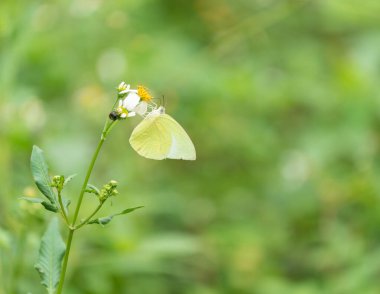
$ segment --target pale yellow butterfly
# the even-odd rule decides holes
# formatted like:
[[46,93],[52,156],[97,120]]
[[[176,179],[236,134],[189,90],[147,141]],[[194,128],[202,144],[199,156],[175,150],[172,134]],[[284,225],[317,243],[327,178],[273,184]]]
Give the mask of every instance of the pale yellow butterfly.
[[186,132],[172,117],[165,113],[164,107],[160,106],[159,108],[151,111],[133,131],[129,140],[130,144],[137,153],[144,157],[151,159],[160,160],[168,158],[171,159],[196,160],[196,153],[194,145]]

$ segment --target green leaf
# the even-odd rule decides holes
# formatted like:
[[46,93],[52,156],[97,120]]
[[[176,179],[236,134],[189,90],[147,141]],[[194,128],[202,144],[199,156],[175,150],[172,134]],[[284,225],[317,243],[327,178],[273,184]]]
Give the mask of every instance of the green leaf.
[[61,264],[66,250],[65,245],[59,232],[59,224],[57,218],[53,218],[50,223],[42,238],[40,247],[38,260],[35,266],[36,270],[39,272],[41,279],[41,284],[45,286],[49,294],[54,294],[59,281],[61,270]]
[[31,169],[34,180],[38,188],[48,199],[51,203],[56,205],[56,198],[53,190],[51,186],[51,180],[48,174],[48,167],[44,157],[43,152],[39,147],[34,145],[33,148],[31,158]]
[[118,213],[105,217],[92,220],[87,223],[90,224],[99,224],[103,226],[109,223],[113,218],[113,217],[126,214],[133,212],[133,211],[143,207],[145,206],[139,206],[137,207],[129,208],[122,211],[123,212]]
[[46,210],[53,212],[58,212],[58,207],[53,204],[50,203],[46,201],[42,201],[44,202],[41,202],[41,206],[42,204]]
[[100,190],[95,186],[91,184],[87,184],[85,192],[94,194],[98,196],[100,195]]
[[40,198],[30,197],[21,197],[18,199],[23,200],[33,203],[40,203],[44,202],[44,200]]
[[74,178],[77,174],[74,174],[69,176],[65,179],[63,186],[64,184],[64,186]]
[[53,204],[43,200],[44,199],[39,198],[29,197],[21,197],[18,199],[23,200],[28,201],[28,202],[41,204],[46,210],[54,212],[57,212],[58,210],[57,206],[56,206]]

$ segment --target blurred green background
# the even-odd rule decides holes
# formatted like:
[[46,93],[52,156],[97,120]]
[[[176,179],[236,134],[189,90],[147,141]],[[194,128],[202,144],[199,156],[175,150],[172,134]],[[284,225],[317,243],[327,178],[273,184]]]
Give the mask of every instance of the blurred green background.
[[[118,180],[120,194],[100,215],[106,215],[126,207],[141,205],[145,208],[125,217],[116,218],[106,227],[88,226],[75,236],[65,288],[69,294],[138,293],[178,293],[205,294],[228,293],[291,294],[334,293],[380,293],[380,90],[380,1],[370,0],[239,0],[151,1],[60,0],[54,1],[20,0],[0,0],[0,293],[45,293],[33,266],[37,257],[40,237],[52,215],[35,205],[20,202],[17,198],[22,195],[37,195],[29,169],[31,146],[35,143],[45,150],[52,174],[78,174],[66,192],[67,197],[75,200],[105,119],[115,97],[115,87],[123,80],[133,85],[144,84],[158,97],[165,95],[167,112],[182,124],[193,140],[197,150],[197,162],[153,161],[138,156],[129,145],[128,138],[139,119],[133,118],[118,125],[107,140],[90,182],[99,186],[111,179]],[[82,213],[90,212],[97,201],[86,195]]]

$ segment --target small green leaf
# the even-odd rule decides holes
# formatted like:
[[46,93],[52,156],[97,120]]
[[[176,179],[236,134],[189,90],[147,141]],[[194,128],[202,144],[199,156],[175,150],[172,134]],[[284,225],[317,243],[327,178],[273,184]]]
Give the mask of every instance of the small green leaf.
[[39,198],[29,197],[21,197],[18,199],[23,200],[28,201],[28,202],[41,204],[46,210],[53,212],[57,212],[58,210],[58,209],[55,205],[43,200],[44,199]]
[[133,212],[135,210],[140,209],[138,208],[142,208],[145,206],[140,206],[136,207],[130,208],[124,210],[121,212],[117,214],[114,214],[114,216],[127,214]]
[[88,193],[90,193],[94,194],[98,196],[100,195],[100,190],[95,186],[91,184],[87,184],[85,192],[86,191]]
[[74,174],[69,176],[65,179],[63,186],[64,184],[64,186],[74,178],[77,174]]
[[99,224],[103,226],[107,224],[112,220],[113,216],[109,216],[107,217],[106,217],[95,219],[91,221],[88,222],[88,224]]
[[18,199],[23,200],[33,203],[40,203],[44,202],[44,200],[40,198],[30,197],[21,197]]
[[67,198],[62,196],[62,201],[65,208],[68,209],[69,205],[71,204],[71,200],[67,199]]
[[88,224],[99,224],[103,226],[109,223],[113,218],[113,217],[126,214],[133,212],[133,211],[143,207],[145,206],[137,206],[139,207],[135,207],[126,209],[119,213],[114,214],[109,216],[96,219],[89,221]]
[[39,147],[34,145],[33,148],[31,158],[31,169],[33,176],[35,182],[38,188],[48,199],[52,204],[56,204],[56,199],[55,195],[51,186],[51,180],[48,174],[48,167],[44,157],[43,152]]
[[54,294],[59,281],[61,269],[61,264],[66,250],[65,245],[59,232],[59,224],[57,218],[53,218],[50,223],[42,238],[40,247],[38,260],[35,266],[36,270],[39,272],[41,279],[41,284],[45,286],[49,294]]
[[46,201],[42,201],[44,202],[41,202],[41,206],[42,204],[46,210],[53,212],[58,212],[58,210],[57,206]]

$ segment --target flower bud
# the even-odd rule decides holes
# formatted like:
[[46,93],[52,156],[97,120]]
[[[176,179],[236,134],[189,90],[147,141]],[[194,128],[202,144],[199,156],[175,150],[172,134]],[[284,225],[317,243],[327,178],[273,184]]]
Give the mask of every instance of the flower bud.
[[118,86],[117,88],[118,92],[121,92],[127,90],[129,88],[129,84],[128,86],[123,80]]
[[65,179],[63,175],[57,175],[53,177],[51,186],[57,188],[58,191],[61,191],[63,188]]
[[111,187],[116,188],[118,183],[118,182],[114,180],[111,180],[109,183]]
[[99,201],[102,202],[106,201],[109,197],[115,196],[119,193],[118,192],[116,189],[117,185],[117,181],[113,180],[111,180],[111,181],[103,186],[98,197],[99,197]]

